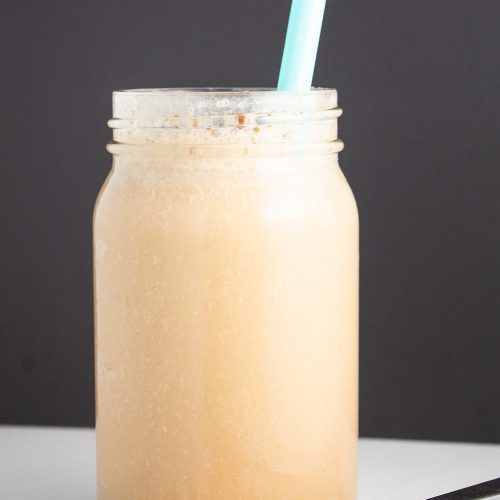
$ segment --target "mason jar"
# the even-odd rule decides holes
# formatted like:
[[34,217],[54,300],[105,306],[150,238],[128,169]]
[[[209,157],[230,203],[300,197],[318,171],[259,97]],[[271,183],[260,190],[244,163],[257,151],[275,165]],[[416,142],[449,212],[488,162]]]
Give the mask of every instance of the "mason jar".
[[331,88],[303,92],[280,92],[270,89],[138,89],[113,93],[113,140],[108,146],[114,164],[97,200],[94,221],[98,500],[351,500],[355,499],[358,373],[358,220],[355,200],[337,161],[342,144],[337,135],[337,92]]

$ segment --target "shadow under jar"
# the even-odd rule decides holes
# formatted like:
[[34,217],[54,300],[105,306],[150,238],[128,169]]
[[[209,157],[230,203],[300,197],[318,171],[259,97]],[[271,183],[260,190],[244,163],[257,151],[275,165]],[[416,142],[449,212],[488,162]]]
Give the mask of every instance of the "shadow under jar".
[[337,139],[337,91],[323,88],[309,92],[279,92],[269,89],[143,89],[113,93],[113,141],[107,148],[113,155],[113,167],[99,195],[94,218],[98,500],[351,500],[355,499],[356,464],[358,357],[358,220],[354,198],[337,161],[343,143]]

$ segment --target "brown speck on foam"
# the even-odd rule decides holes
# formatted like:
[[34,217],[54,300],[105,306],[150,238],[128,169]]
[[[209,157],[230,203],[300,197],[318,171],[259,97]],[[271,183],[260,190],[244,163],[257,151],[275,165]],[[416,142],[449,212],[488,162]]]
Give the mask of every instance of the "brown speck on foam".
[[245,119],[246,119],[245,115],[241,114],[239,115],[238,116],[238,124],[241,126],[245,124]]
[[260,128],[258,127],[254,127],[253,130],[256,134],[257,133],[260,131]]

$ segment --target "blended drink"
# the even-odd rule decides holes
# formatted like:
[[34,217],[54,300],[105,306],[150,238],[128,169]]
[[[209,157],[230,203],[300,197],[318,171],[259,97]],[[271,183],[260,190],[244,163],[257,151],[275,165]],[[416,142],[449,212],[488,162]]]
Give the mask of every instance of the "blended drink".
[[99,196],[94,219],[97,411],[98,500],[355,500],[356,466],[358,354],[358,220],[354,198],[337,161],[342,144],[337,138],[337,98],[335,90],[314,90],[306,93],[243,89],[215,90],[139,90],[114,93],[113,144],[113,168]]

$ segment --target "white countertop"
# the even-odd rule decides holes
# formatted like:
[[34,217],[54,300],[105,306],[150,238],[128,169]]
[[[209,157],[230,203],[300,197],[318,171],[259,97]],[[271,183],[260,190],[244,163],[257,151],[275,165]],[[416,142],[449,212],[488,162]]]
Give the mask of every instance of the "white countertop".
[[[484,445],[452,443],[368,439],[361,439],[359,450],[359,500],[421,500],[476,483],[489,480],[500,476],[500,445]],[[60,428],[0,426],[0,500],[95,500],[95,495],[95,436],[93,430]]]

